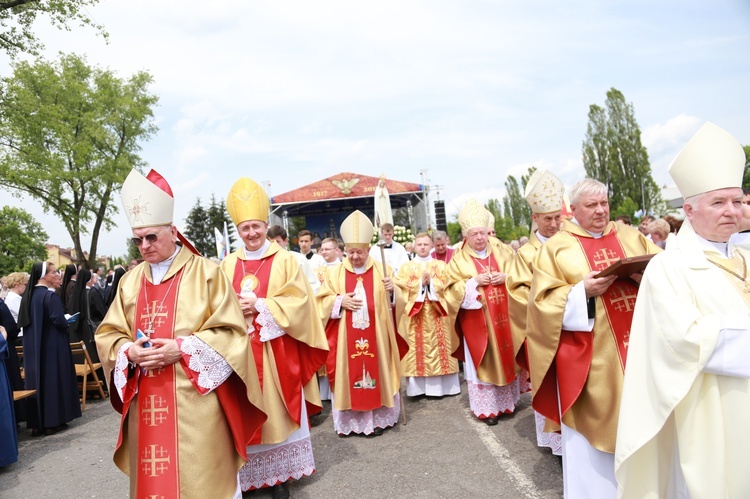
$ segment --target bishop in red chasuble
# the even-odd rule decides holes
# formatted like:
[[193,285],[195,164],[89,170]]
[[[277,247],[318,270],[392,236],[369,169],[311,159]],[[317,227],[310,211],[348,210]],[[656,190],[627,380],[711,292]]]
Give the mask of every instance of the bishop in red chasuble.
[[328,347],[322,323],[318,321],[314,295],[307,279],[295,256],[267,238],[267,220],[270,201],[262,187],[249,178],[240,178],[228,193],[227,208],[244,245],[222,261],[221,267],[231,280],[245,318],[247,340],[253,353],[263,395],[264,405],[268,418],[261,431],[247,448],[248,462],[239,472],[242,491],[272,486],[272,495],[281,497],[288,494],[286,482],[313,474],[315,466],[307,416],[321,412],[321,404],[315,372],[326,362]]
[[330,349],[327,365],[327,369],[333,395],[334,429],[341,435],[355,434],[380,435],[384,428],[393,426],[397,421],[400,410],[400,397],[401,359],[409,348],[405,338],[396,330],[394,316],[399,317],[403,313],[404,303],[401,293],[390,277],[390,268],[386,263],[384,276],[382,264],[369,257],[368,251],[374,230],[371,222],[363,213],[356,211],[343,222],[340,232],[347,248],[347,258],[342,264],[329,270],[317,296],[319,313],[326,324],[326,333]]

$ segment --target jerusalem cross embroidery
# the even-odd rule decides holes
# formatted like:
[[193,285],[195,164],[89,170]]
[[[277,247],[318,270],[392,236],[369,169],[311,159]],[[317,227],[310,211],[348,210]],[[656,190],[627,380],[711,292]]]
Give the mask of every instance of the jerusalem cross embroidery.
[[622,287],[618,286],[613,291],[609,299],[610,304],[619,312],[632,312],[637,296],[636,293],[628,294]]
[[145,447],[143,451],[141,461],[143,473],[150,477],[155,477],[163,474],[169,469],[170,457],[167,451],[164,447],[153,444]]
[[619,258],[613,250],[605,248],[603,248],[596,251],[594,255],[593,260],[596,266],[596,270],[603,270],[610,266],[619,260]]

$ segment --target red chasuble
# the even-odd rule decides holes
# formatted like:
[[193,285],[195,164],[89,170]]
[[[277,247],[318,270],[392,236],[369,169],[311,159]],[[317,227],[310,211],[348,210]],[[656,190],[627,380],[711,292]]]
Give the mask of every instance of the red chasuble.
[[[557,401],[557,396],[552,392],[559,390],[560,402],[560,413],[556,407],[550,407],[543,413],[547,416],[565,414],[577,400],[586,382],[593,356],[593,345],[594,337],[592,332],[562,330],[559,345],[554,364],[555,368],[550,370],[539,390],[547,394],[544,399],[552,402]],[[617,279],[600,298],[604,307],[609,328],[616,346],[621,368],[624,373],[629,335],[638,288],[632,281]],[[580,244],[592,271],[602,271],[626,255],[614,230],[599,239],[574,235]],[[566,369],[557,369],[558,360]],[[550,418],[560,424],[559,416]],[[555,385],[555,374],[558,380]]]
[[[173,364],[160,369],[151,370],[141,373],[138,386],[139,412],[138,445],[138,469],[130,471],[137,473],[137,497],[179,497],[178,444],[177,425],[176,374],[175,370],[178,364]],[[174,314],[182,272],[181,269],[174,277],[158,285],[151,284],[144,278],[137,300],[136,311],[137,316],[133,322],[143,332],[153,338],[174,339]],[[123,418],[127,417],[127,411],[123,411]]]
[[[466,343],[471,354],[478,375],[481,362],[487,349],[489,338],[489,332],[485,318],[488,317],[492,323],[506,381],[510,383],[515,377],[515,368],[514,349],[508,311],[508,298],[506,286],[504,284],[478,287],[481,299],[485,304],[487,312],[485,317],[485,308],[473,310],[461,309],[458,315],[458,321],[463,334],[463,339]],[[500,268],[491,252],[486,259],[472,258],[478,273],[501,271]]]

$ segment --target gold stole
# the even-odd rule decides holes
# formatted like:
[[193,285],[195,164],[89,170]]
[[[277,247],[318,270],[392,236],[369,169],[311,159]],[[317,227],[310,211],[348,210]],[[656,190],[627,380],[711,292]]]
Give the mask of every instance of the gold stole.
[[[176,368],[179,362],[159,369],[149,370],[140,376],[138,392],[139,404],[138,450],[139,449],[137,476],[137,497],[179,497],[179,480],[178,441],[177,429]],[[150,337],[155,338],[174,339],[175,310],[182,273],[182,268],[168,281],[155,285],[144,279],[139,293],[135,310],[137,315],[134,324],[140,324],[141,331],[152,330]]]

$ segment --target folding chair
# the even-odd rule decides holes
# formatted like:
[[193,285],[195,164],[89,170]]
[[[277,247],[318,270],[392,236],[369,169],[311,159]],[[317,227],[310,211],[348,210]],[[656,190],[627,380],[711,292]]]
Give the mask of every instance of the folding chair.
[[[71,351],[74,356],[83,354],[84,360],[83,364],[75,363],[76,376],[82,377],[81,391],[82,395],[81,402],[83,411],[86,406],[87,390],[91,382],[91,389],[98,389],[102,399],[106,399],[106,395],[103,389],[103,383],[98,377],[96,371],[101,368],[101,363],[93,363],[83,340],[79,342],[70,343]],[[87,377],[93,374],[93,381],[89,382]]]

